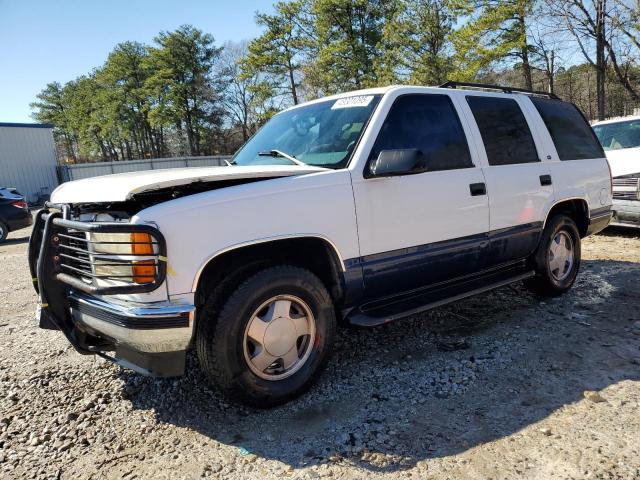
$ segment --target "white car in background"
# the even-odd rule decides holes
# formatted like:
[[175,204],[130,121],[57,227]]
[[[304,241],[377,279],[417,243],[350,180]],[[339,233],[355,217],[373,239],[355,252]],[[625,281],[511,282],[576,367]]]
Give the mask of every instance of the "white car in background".
[[640,227],[640,116],[630,116],[598,122],[592,125],[595,133],[603,147],[611,168],[613,180],[613,214],[612,225]]

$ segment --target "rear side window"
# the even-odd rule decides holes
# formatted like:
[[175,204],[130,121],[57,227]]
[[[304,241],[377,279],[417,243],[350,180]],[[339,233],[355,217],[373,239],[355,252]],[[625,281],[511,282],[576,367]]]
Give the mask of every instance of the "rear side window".
[[415,149],[419,150],[428,171],[446,170],[473,167],[467,141],[460,120],[448,95],[416,94],[399,96],[393,104],[377,138],[370,155],[370,160],[377,158],[382,150]]
[[466,96],[467,100],[480,131],[490,165],[505,165],[538,162],[539,158],[532,135],[524,115],[516,101],[512,99],[482,96]]
[[593,131],[579,110],[572,103],[539,97],[532,97],[531,100],[541,116],[554,142],[560,160],[574,160],[596,158],[603,158],[605,154]]

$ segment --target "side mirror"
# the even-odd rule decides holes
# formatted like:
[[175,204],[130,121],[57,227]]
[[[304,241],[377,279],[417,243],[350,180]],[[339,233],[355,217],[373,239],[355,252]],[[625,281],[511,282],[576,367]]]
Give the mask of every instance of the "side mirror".
[[417,149],[399,149],[395,150],[385,150],[381,151],[377,159],[373,160],[369,166],[369,172],[371,177],[380,177],[397,176],[411,174],[421,173],[427,170],[422,161],[422,152]]

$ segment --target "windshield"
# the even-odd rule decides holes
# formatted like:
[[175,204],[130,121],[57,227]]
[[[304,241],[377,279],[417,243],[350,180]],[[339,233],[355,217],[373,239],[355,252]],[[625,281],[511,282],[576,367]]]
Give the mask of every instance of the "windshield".
[[235,155],[233,163],[238,165],[293,164],[291,160],[275,152],[277,151],[293,157],[304,164],[330,168],[345,168],[365,126],[380,98],[380,95],[360,95],[321,102],[289,110],[276,115],[261,128]]
[[593,126],[593,129],[597,136],[605,151],[622,149],[640,147],[640,119],[628,121],[620,122]]

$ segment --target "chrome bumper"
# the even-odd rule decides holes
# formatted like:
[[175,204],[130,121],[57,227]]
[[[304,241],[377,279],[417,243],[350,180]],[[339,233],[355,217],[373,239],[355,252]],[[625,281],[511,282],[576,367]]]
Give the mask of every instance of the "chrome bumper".
[[191,305],[178,305],[167,302],[147,305],[126,305],[110,303],[97,298],[73,292],[69,299],[70,311],[75,323],[82,329],[95,336],[111,341],[117,347],[123,347],[142,353],[161,353],[183,351],[189,347],[193,334],[195,306]]
[[610,225],[617,226],[631,226],[640,227],[640,201],[632,200],[618,200],[614,199],[613,206],[614,215]]

